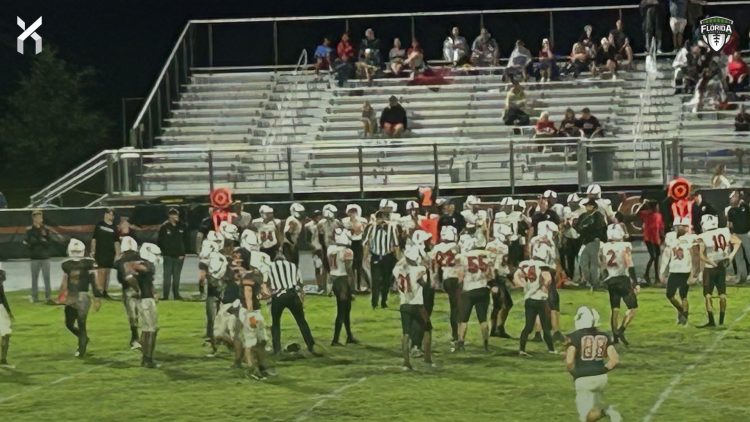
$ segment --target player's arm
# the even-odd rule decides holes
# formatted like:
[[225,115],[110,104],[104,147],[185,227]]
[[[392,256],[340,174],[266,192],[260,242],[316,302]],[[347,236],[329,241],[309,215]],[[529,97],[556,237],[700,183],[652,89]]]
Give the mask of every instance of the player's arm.
[[349,286],[354,286],[354,280],[353,257],[353,252],[351,249],[347,249],[344,253],[344,262],[345,268],[347,275]]
[[4,275],[4,274],[3,270],[0,270],[0,303],[6,310],[10,319],[13,321],[14,317],[11,311],[4,289],[2,282]]
[[735,234],[731,234],[730,237],[730,243],[732,247],[732,251],[729,256],[728,260],[730,261],[728,262],[733,262],[735,256],[739,251],[741,247],[741,240]]
[[659,273],[663,281],[667,276],[667,271],[670,261],[672,257],[672,249],[668,246],[664,248],[662,253],[661,262]]
[[573,374],[575,370],[575,359],[576,349],[574,345],[569,345],[566,350],[565,358],[566,368],[569,373]]
[[700,239],[699,239],[694,247],[698,247],[698,254],[700,259],[700,263],[709,265],[715,267],[716,267],[716,264],[707,256],[706,251],[705,243]]
[[610,344],[607,349],[608,362],[604,365],[607,369],[609,371],[613,370],[619,363],[619,355],[617,351],[614,346]]
[[513,283],[515,287],[522,288],[525,286],[525,275],[524,277],[523,272],[520,268],[515,271],[515,272],[513,276]]
[[68,286],[68,278],[69,278],[67,273],[64,273],[63,276],[60,289],[60,293],[63,294],[61,293],[67,294]]
[[624,262],[627,269],[628,267],[628,273],[631,283],[631,287],[638,287],[638,281],[633,261],[631,248],[627,247],[624,252]]

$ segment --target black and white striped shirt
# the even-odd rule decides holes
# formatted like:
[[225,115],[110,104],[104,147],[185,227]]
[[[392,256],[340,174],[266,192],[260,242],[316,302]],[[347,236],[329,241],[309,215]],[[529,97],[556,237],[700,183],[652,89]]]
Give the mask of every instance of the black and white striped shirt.
[[281,292],[301,286],[302,284],[300,273],[296,264],[283,259],[281,260],[276,260],[269,266],[269,279],[272,291],[274,296]]
[[369,227],[367,239],[371,254],[378,256],[384,256],[392,253],[393,248],[398,245],[398,238],[395,225],[387,223],[380,226],[373,225]]

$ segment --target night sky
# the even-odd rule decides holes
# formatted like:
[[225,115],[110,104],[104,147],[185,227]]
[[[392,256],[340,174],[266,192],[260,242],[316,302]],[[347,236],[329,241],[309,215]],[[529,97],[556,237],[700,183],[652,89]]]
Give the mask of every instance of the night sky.
[[[15,52],[15,38],[21,32],[15,23],[17,15],[29,24],[42,15],[44,22],[40,31],[46,45],[55,44],[63,58],[74,65],[92,67],[97,70],[101,96],[97,101],[112,120],[119,123],[121,98],[146,96],[180,31],[189,18],[203,18],[320,15],[354,13],[375,13],[483,9],[498,8],[568,6],[637,3],[632,1],[594,0],[579,1],[575,0],[539,1],[520,0],[488,1],[477,0],[416,2],[384,0],[371,2],[355,1],[276,1],[112,0],[46,0],[1,0],[0,5],[0,97],[14,88],[18,76],[28,65],[31,55],[22,56]],[[215,65],[273,64],[271,23],[252,27],[240,25],[224,26],[214,31]],[[485,17],[485,24],[499,41],[502,57],[507,57],[516,38],[524,38],[534,55],[542,38],[546,37],[549,18],[545,14]],[[345,27],[342,21],[284,24],[279,26],[280,63],[294,62],[302,48],[313,49],[323,35],[332,35],[336,40]],[[441,42],[451,25],[458,24],[471,43],[479,28],[479,17],[444,17],[417,19],[417,37],[421,40],[429,59],[438,57]],[[566,13],[555,19],[556,53],[568,54],[571,45],[585,23],[593,23],[599,37],[613,26],[617,11],[596,15],[589,12]],[[386,21],[363,20],[349,22],[356,43],[366,27],[372,26],[388,46],[394,36],[409,40],[410,19]],[[625,14],[626,29],[636,46],[642,45],[637,9]],[[205,56],[205,32],[198,30],[197,54]],[[112,145],[120,145],[120,130],[113,133]],[[737,7],[732,7],[724,15],[737,13]],[[743,45],[748,45],[744,28]]]

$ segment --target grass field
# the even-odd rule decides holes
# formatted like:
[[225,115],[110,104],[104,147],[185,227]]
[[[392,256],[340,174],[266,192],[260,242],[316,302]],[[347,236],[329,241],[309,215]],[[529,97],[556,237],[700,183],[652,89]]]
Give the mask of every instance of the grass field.
[[[373,311],[364,296],[354,302],[353,327],[362,344],[339,348],[329,347],[335,308],[333,298],[307,297],[307,317],[324,357],[280,358],[273,363],[278,375],[263,382],[251,381],[230,367],[229,353],[217,358],[206,358],[201,339],[204,315],[202,303],[164,302],[159,304],[161,329],[156,354],[163,367],[154,371],[140,368],[140,354],[127,350],[128,328],[120,302],[109,302],[89,318],[90,336],[89,356],[81,361],[73,357],[76,340],[63,326],[63,308],[29,304],[21,292],[9,296],[16,318],[9,357],[16,370],[0,370],[0,414],[4,420],[155,420],[204,421],[209,420],[310,421],[373,420],[576,421],[573,382],[565,371],[561,356],[546,355],[542,343],[530,343],[531,360],[517,357],[517,340],[491,339],[491,352],[482,352],[478,325],[470,324],[466,352],[454,355],[448,352],[447,296],[439,293],[433,318],[437,369],[429,370],[417,364],[418,372],[402,373],[398,351],[400,327],[395,296],[390,298],[391,309]],[[705,331],[693,327],[706,319],[699,291],[694,286],[690,295],[692,310],[688,329],[675,326],[675,315],[659,289],[645,289],[640,296],[640,313],[629,332],[630,348],[621,348],[622,366],[611,374],[606,400],[617,405],[626,420],[644,420],[661,396],[663,400],[650,421],[744,421],[750,419],[750,352],[750,316],[750,289],[730,287],[730,307],[725,328]],[[561,292],[564,331],[572,331],[572,316],[579,305],[596,306],[605,322],[608,317],[606,293],[565,290]],[[514,337],[520,332],[523,314],[518,292],[514,293],[515,304],[507,329]],[[281,341],[303,343],[291,315],[285,314]]]

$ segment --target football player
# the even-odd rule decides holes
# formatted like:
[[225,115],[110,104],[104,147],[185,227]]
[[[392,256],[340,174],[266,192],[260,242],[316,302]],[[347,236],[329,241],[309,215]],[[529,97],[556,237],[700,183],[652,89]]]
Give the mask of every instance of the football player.
[[[697,236],[690,233],[690,219],[686,217],[677,217],[673,223],[674,231],[667,234],[665,238],[665,246],[662,257],[660,272],[662,283],[667,282],[666,297],[678,312],[678,324],[685,326],[687,325],[689,311],[688,294],[689,287],[688,281],[695,272],[693,256],[699,248],[696,242]],[[674,296],[678,291],[681,301]]]
[[398,225],[400,229],[402,240],[401,245],[405,248],[407,240],[411,238],[414,232],[421,228],[421,223],[425,217],[419,214],[419,204],[415,201],[407,201],[406,208],[407,214],[399,219]]
[[[557,259],[554,244],[550,242],[539,242],[533,246],[531,253],[532,259],[538,262],[542,271],[550,275],[551,281],[548,287],[548,291],[547,304],[549,309],[550,323],[553,341],[564,342],[564,337],[560,331],[560,299],[557,287],[556,270],[559,266],[559,262]],[[539,327],[543,329],[541,326],[541,319],[538,319]]]
[[[420,254],[420,258],[418,264],[428,269],[432,267],[429,254],[431,247],[431,242],[432,235],[424,230],[418,229],[413,232],[411,237],[407,242],[406,247],[416,247]],[[429,317],[431,317],[434,305],[435,290],[433,284],[436,280],[436,276],[427,271],[427,283],[422,287],[423,303]],[[415,357],[420,357],[422,352],[421,349],[423,331],[421,331],[412,338],[413,344],[413,352]]]
[[[206,285],[208,266],[208,262],[210,254],[222,250],[224,245],[224,238],[217,232],[212,230],[207,233],[206,239],[202,240],[199,254],[199,291],[202,299],[205,299],[206,293],[205,291]],[[249,231],[247,229],[243,234],[247,232]]]
[[158,330],[158,316],[156,300],[157,294],[154,284],[155,269],[161,260],[161,250],[156,244],[144,243],[141,247],[139,253],[141,260],[126,263],[127,274],[126,279],[135,291],[138,299],[138,308],[141,332],[142,357],[141,366],[148,368],[158,368],[159,366],[153,358]]
[[477,219],[479,210],[478,206],[481,202],[481,199],[473,195],[469,195],[466,200],[464,204],[464,209],[461,213],[465,220],[467,224],[477,225]]
[[556,192],[551,190],[547,190],[543,193],[543,197],[547,202],[547,207],[553,211],[561,220],[564,213],[564,209],[563,205],[557,202],[557,196],[558,196]]
[[464,341],[468,323],[473,309],[476,308],[476,315],[480,325],[485,351],[488,351],[489,329],[486,319],[489,306],[489,284],[494,281],[494,263],[497,255],[476,244],[475,239],[467,239],[462,246],[462,254],[457,258],[461,269],[460,276],[462,283],[462,291],[460,300],[462,313],[459,326],[458,339],[456,350],[464,350]]
[[269,205],[262,205],[259,210],[261,217],[257,218],[252,221],[252,225],[260,238],[261,244],[261,251],[267,254],[271,259],[275,259],[277,253],[279,248],[279,243],[281,224],[281,220],[274,218],[274,211]]
[[289,261],[299,265],[299,259],[298,240],[305,222],[305,210],[304,206],[298,203],[293,203],[290,207],[290,215],[286,220],[284,224],[283,235],[284,233],[283,252]]
[[96,264],[93,259],[85,257],[85,245],[80,240],[71,239],[67,248],[68,259],[62,263],[63,277],[61,288],[61,297],[65,298],[65,306],[64,310],[65,324],[69,331],[78,338],[78,348],[75,354],[76,357],[84,357],[89,339],[87,335],[87,329],[86,324],[89,311],[91,307],[91,299],[89,295],[89,285],[94,291],[96,299],[95,310],[98,311],[100,304],[100,298],[103,294],[96,282]]
[[239,311],[239,316],[242,326],[242,339],[244,350],[245,361],[248,366],[248,375],[257,380],[262,380],[273,374],[268,369],[265,349],[268,338],[265,326],[265,320],[260,310],[261,304],[261,299],[269,298],[270,294],[265,287],[263,273],[258,268],[266,263],[258,263],[255,255],[250,263],[252,269],[244,274],[242,281],[242,306]]
[[580,206],[580,199],[576,193],[571,193],[567,199],[567,206],[564,207],[562,218],[563,222],[560,230],[562,234],[561,253],[562,263],[568,279],[568,283],[572,286],[578,286],[571,281],[574,280],[575,274],[576,262],[581,246],[580,235],[575,229],[578,218],[585,212],[585,208]]
[[6,272],[2,269],[2,265],[0,262],[0,368],[4,368],[13,369],[14,367],[8,363],[7,358],[12,330],[11,323],[14,319],[13,315],[8,302],[4,289],[3,284],[6,280]]
[[[629,344],[624,334],[625,330],[632,321],[638,308],[637,293],[639,288],[632,257],[632,243],[624,241],[624,233],[621,226],[617,224],[609,224],[607,231],[608,242],[602,243],[599,253],[600,265],[606,274],[604,284],[608,288],[610,302],[611,314],[610,322],[613,335],[614,343],[621,341],[627,346]],[[625,303],[627,310],[620,325],[619,318],[619,310],[621,300]]]
[[137,242],[131,237],[127,236],[120,239],[120,243],[121,255],[114,265],[117,271],[117,278],[122,286],[122,299],[130,327],[131,335],[129,344],[132,350],[138,350],[142,348],[138,341],[139,337],[138,328],[138,313],[137,300],[134,294],[134,290],[130,288],[129,284],[125,278],[127,274],[125,267],[125,263],[140,260]]
[[741,247],[741,240],[727,228],[718,228],[718,217],[708,214],[701,217],[702,234],[698,235],[701,241],[699,245],[701,255],[705,264],[703,272],[703,292],[708,319],[707,323],[697,328],[716,327],[713,310],[712,295],[715,288],[719,296],[720,308],[719,325],[723,325],[727,306],[726,285],[726,269],[734,259]]
[[[362,217],[362,211],[360,206],[355,204],[349,204],[346,208],[347,217],[343,219],[342,224],[345,229],[349,230],[351,237],[351,249],[353,253],[353,270],[355,273],[356,290],[364,291],[368,291],[369,282],[367,279],[367,275],[363,270],[364,251],[363,240],[363,236],[366,230],[367,224],[367,220]],[[363,278],[366,285],[362,285]]]
[[231,264],[224,259],[220,264],[211,266],[214,271],[212,277],[222,279],[221,293],[219,301],[219,308],[214,323],[214,345],[221,343],[234,352],[234,359],[233,368],[238,369],[241,367],[242,355],[243,349],[240,337],[241,331],[241,324],[239,320],[239,308],[241,303],[242,293],[241,287],[244,270]]
[[449,316],[451,328],[452,348],[458,340],[459,300],[461,289],[459,278],[459,268],[457,259],[460,254],[460,250],[456,242],[457,238],[457,232],[454,226],[443,226],[440,235],[440,242],[430,252],[430,258],[432,265],[433,271],[438,274],[449,300]]
[[573,376],[576,390],[576,405],[580,422],[592,422],[607,417],[613,422],[620,422],[622,418],[619,412],[611,405],[605,409],[601,404],[603,391],[608,381],[608,372],[612,371],[619,363],[619,356],[607,333],[602,332],[597,328],[599,317],[595,309],[583,306],[578,309],[575,319],[575,325],[576,331],[568,335],[569,341],[566,351],[565,361],[568,372]]
[[605,219],[606,223],[614,223],[614,212],[611,203],[610,199],[605,199],[600,196],[602,191],[600,185],[596,184],[591,184],[593,185],[589,185],[586,192],[587,198],[594,200],[597,204],[597,211],[601,213]]
[[494,225],[494,239],[488,243],[486,249],[496,255],[493,267],[494,271],[494,281],[490,284],[491,288],[491,295],[493,306],[491,314],[491,329],[490,336],[505,338],[511,338],[509,334],[505,331],[504,325],[510,310],[513,305],[512,298],[507,286],[508,278],[510,271],[508,265],[508,255],[509,249],[507,243],[508,237],[512,235],[509,226],[501,225]]
[[332,290],[336,298],[337,311],[334,329],[334,333],[331,346],[342,346],[339,340],[342,324],[346,331],[347,337],[346,344],[357,344],[358,342],[354,337],[351,330],[351,313],[354,281],[353,283],[353,252],[349,247],[351,242],[349,231],[340,227],[336,227],[334,237],[334,244],[329,246],[327,250],[326,256],[329,262]]
[[402,351],[404,360],[403,365],[403,370],[412,370],[410,359],[411,344],[414,334],[422,335],[423,339],[422,348],[424,352],[424,362],[432,366],[431,343],[432,324],[423,303],[422,287],[427,284],[427,269],[417,263],[422,256],[416,247],[407,247],[404,253],[405,258],[396,265],[393,271],[393,275],[396,280],[400,298],[400,310],[402,330]]
[[[335,244],[335,229],[342,226],[337,217],[338,210],[333,204],[326,204],[322,210],[322,215],[323,217],[318,224],[319,237],[322,248],[323,251],[327,251],[329,246]],[[328,259],[324,259],[323,264],[324,272],[323,279],[327,281],[330,270]]]
[[225,255],[231,255],[231,252],[239,245],[240,235],[238,227],[235,225],[226,221],[222,221],[220,225],[219,232],[221,236],[224,240],[224,245]]
[[542,327],[543,334],[543,338],[547,346],[549,353],[556,353],[554,347],[552,336],[550,330],[550,319],[547,311],[548,305],[549,290],[552,279],[550,272],[542,270],[544,263],[536,260],[528,260],[522,262],[519,266],[514,275],[514,284],[524,289],[525,325],[520,337],[519,350],[519,356],[529,357],[531,355],[526,352],[526,345],[529,335],[534,328],[535,323],[538,317]]

